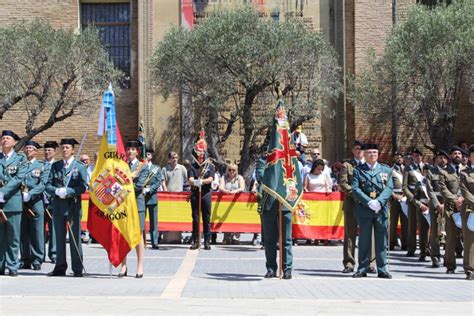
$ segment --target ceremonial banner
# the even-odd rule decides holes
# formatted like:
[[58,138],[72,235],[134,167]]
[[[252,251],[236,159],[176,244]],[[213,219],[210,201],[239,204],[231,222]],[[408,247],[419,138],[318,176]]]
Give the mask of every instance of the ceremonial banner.
[[[342,193],[335,192],[328,195],[321,193],[304,193],[302,201],[299,205],[304,205],[304,210],[299,207],[293,211],[293,238],[308,239],[327,239],[342,240],[344,236],[344,220],[342,207],[344,198]],[[228,195],[215,192],[212,196],[211,223],[211,231],[218,232],[260,233],[260,217],[257,212],[256,195],[249,193],[242,193],[234,195]],[[158,192],[159,231],[192,231],[192,224],[190,206],[187,200],[189,192],[176,193],[172,192]],[[83,194],[83,208],[86,209],[89,198],[87,194]],[[83,222],[87,222],[87,213],[83,213]]]
[[303,192],[301,174],[299,168],[295,147],[290,140],[289,126],[285,107],[282,100],[278,99],[275,114],[272,125],[267,153],[267,164],[264,173],[262,187],[264,192],[276,199],[286,208],[293,211],[297,207]]
[[137,207],[132,176],[128,165],[125,161],[125,151],[122,139],[115,119],[114,96],[111,87],[104,94],[103,104],[105,109],[106,130],[102,137],[98,158],[91,178],[88,211],[88,229],[93,236],[107,251],[110,262],[116,267],[121,263],[129,251],[139,243],[141,237]]

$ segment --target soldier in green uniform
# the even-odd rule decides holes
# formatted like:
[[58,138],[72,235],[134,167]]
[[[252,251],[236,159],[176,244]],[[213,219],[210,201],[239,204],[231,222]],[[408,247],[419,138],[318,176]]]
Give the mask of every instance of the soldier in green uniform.
[[261,224],[260,226],[261,230],[261,240],[260,238],[261,249],[264,249],[264,236],[263,229],[262,206],[262,192],[263,194],[262,185],[263,179],[265,167],[266,167],[266,150],[259,158],[256,163],[255,175],[257,184],[257,193],[256,191],[257,198],[258,208],[257,206],[257,211],[259,215]]
[[461,163],[462,155],[461,148],[454,146],[450,149],[451,163],[447,166],[446,170],[441,171],[439,178],[439,185],[441,193],[445,203],[444,204],[445,223],[446,233],[445,258],[445,265],[447,269],[446,274],[454,274],[456,267],[456,256],[455,251],[456,245],[456,241],[459,230],[455,224],[452,216],[453,214],[461,211],[462,207],[463,198],[461,194],[459,173],[465,168]]
[[426,184],[429,197],[430,219],[431,219],[430,242],[432,265],[435,268],[440,267],[440,260],[441,256],[440,249],[440,241],[441,233],[444,221],[443,215],[444,211],[444,201],[440,191],[439,182],[440,173],[446,169],[449,157],[445,151],[439,150],[436,155],[435,164],[427,173],[426,178]]
[[[141,142],[137,140],[131,140],[127,142],[126,147],[127,160],[132,174],[137,205],[140,224],[140,229],[143,235],[145,232],[145,225],[146,209],[144,192],[145,184],[149,172],[144,163],[138,160],[140,149],[142,146]],[[136,278],[143,278],[143,263],[145,244],[143,238],[141,238],[140,243],[136,246],[137,260],[137,269]],[[127,276],[127,261],[125,257],[121,264],[121,269],[117,277],[123,277]]]
[[397,227],[400,220],[401,227],[401,233],[400,237],[401,245],[401,250],[407,250],[408,218],[402,209],[402,203],[406,203],[406,199],[404,196],[402,188],[404,167],[403,162],[403,156],[400,152],[395,152],[394,157],[395,164],[392,167],[392,176],[394,188],[390,202],[390,250],[394,250],[398,240]]
[[[464,252],[463,265],[467,280],[473,280],[474,262],[474,218],[473,220],[474,214],[474,143],[469,148],[469,161],[465,169],[460,172],[460,186],[463,199],[462,216],[462,227],[464,242]],[[468,228],[468,219],[471,225]]]
[[146,152],[146,166],[145,166],[148,170],[148,175],[145,181],[145,186],[143,190],[145,197],[145,201],[146,207],[148,211],[150,227],[150,237],[153,249],[159,249],[158,241],[158,202],[157,193],[162,181],[162,174],[161,169],[159,166],[152,163],[152,160],[154,152],[152,149],[147,149]]
[[349,273],[353,272],[356,263],[355,258],[355,246],[358,226],[356,217],[354,211],[354,200],[352,192],[353,169],[359,165],[365,163],[364,156],[362,149],[363,143],[360,141],[356,140],[353,145],[352,149],[353,157],[351,160],[344,162],[340,175],[340,180],[339,185],[344,194],[344,202],[343,206],[344,214],[344,234],[343,257],[343,264],[344,266],[343,273]]
[[9,130],[3,130],[1,138],[2,151],[0,154],[0,275],[4,275],[7,268],[10,276],[17,276],[18,264],[21,222],[21,215],[23,207],[22,196],[20,188],[26,173],[25,156],[14,151],[14,147],[19,138],[15,133]]
[[[68,229],[70,234],[70,248],[72,269],[75,277],[83,277],[82,252],[82,247],[80,242],[82,210],[81,195],[87,190],[87,173],[85,165],[74,158],[74,146],[79,143],[74,139],[70,139],[66,138],[61,140],[60,144],[62,152],[62,160],[56,161],[51,167],[46,188],[47,193],[55,197],[52,201],[53,221],[56,234],[57,258],[53,271],[49,272],[47,276],[65,276],[67,268],[66,253],[66,234]],[[76,245],[71,244],[75,241]]]
[[416,198],[415,193],[418,184],[423,181],[422,168],[423,170],[423,153],[418,149],[413,147],[412,154],[413,163],[405,168],[403,176],[403,191],[407,197],[408,209],[408,232],[407,257],[415,257],[417,228],[419,226],[420,230],[419,237],[420,252],[419,261],[421,262],[426,261],[427,251],[429,248],[429,225],[423,217],[422,213],[426,212],[428,210],[428,206],[422,203]]
[[[48,251],[47,253],[48,257],[52,263],[56,263],[56,239],[54,227],[53,223],[52,208],[52,199],[54,199],[54,195],[50,195],[46,190],[43,193],[44,206],[45,210],[45,220],[47,224],[48,228]],[[49,173],[52,165],[55,161],[55,157],[57,149],[59,146],[56,141],[47,141],[44,145],[44,154],[45,158],[44,162],[45,172]]]
[[24,151],[27,158],[27,166],[26,175],[24,179],[22,188],[23,202],[23,212],[21,222],[21,244],[20,248],[21,256],[20,269],[27,269],[40,270],[45,255],[44,232],[44,213],[43,194],[48,178],[48,170],[45,171],[44,162],[36,159],[37,153],[37,149],[42,148],[39,144],[31,140],[25,142]]
[[393,191],[392,171],[390,167],[386,165],[378,163],[378,145],[374,144],[364,144],[363,148],[366,163],[358,166],[354,169],[352,185],[353,196],[356,203],[355,208],[355,212],[358,222],[360,232],[358,249],[359,253],[358,259],[359,263],[357,271],[352,277],[357,278],[366,277],[370,262],[370,252],[372,241],[372,228],[374,233],[377,270],[379,278],[392,278],[387,269],[388,229],[388,203]]

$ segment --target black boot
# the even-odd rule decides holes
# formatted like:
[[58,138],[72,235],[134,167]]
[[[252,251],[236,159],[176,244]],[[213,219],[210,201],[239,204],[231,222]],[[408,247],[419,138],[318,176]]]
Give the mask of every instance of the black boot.
[[204,249],[207,250],[211,250],[210,241],[210,240],[209,236],[205,236],[204,239]]

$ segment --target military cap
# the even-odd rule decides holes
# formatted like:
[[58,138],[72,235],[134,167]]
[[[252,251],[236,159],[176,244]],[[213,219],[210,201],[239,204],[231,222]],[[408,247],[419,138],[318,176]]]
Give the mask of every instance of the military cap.
[[363,143],[362,150],[376,149],[377,150],[379,149],[377,144],[365,143],[364,145]]
[[469,154],[468,150],[462,149],[461,152],[463,156],[469,156]]
[[3,130],[2,133],[2,137],[4,136],[8,136],[12,137],[15,141],[18,141],[20,138],[17,134],[10,130]]
[[73,147],[77,144],[80,144],[73,138],[63,138],[62,140],[61,138],[60,145],[72,145]]
[[399,151],[395,151],[394,154],[394,158],[395,156],[399,156],[403,157],[403,154]]
[[470,144],[469,151],[471,153],[473,153],[474,151],[474,144],[472,144],[471,146]]
[[425,170],[429,171],[431,169],[432,165],[428,163],[426,163],[424,164],[422,169]]
[[353,146],[358,146],[363,147],[364,143],[360,140],[355,140]]
[[146,148],[146,153],[150,153],[153,154],[156,152],[151,148]]
[[447,152],[443,150],[438,150],[436,154],[436,157],[440,156],[444,156],[448,158],[449,158],[449,156]]
[[59,147],[58,143],[55,141],[46,141],[43,147],[46,149],[47,148],[51,148],[55,149]]
[[458,151],[462,153],[463,151],[464,150],[460,147],[455,145],[456,146],[452,146],[450,149],[450,154],[451,154],[456,151]]
[[32,140],[29,140],[25,142],[24,146],[33,146],[37,148],[37,149],[42,148],[41,145],[40,145],[36,142]]
[[422,156],[423,156],[423,154],[421,150],[420,150],[416,147],[414,147],[411,152],[413,154],[418,154]]
[[127,140],[126,147],[129,148],[137,148],[137,149],[141,147],[141,143],[137,140],[129,140],[128,142]]

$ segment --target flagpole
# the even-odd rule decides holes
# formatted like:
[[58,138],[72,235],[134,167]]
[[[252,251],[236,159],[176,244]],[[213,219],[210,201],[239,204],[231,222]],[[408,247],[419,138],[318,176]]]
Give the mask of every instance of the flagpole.
[[198,250],[200,250],[201,232],[201,223],[202,205],[201,200],[202,196],[201,185],[199,188],[199,192],[198,209],[198,239],[197,243],[198,247]]
[[278,205],[279,203],[279,276],[281,280],[283,276],[283,270],[282,266],[283,262],[283,241],[282,230],[283,232],[282,225],[282,204],[279,200]]

